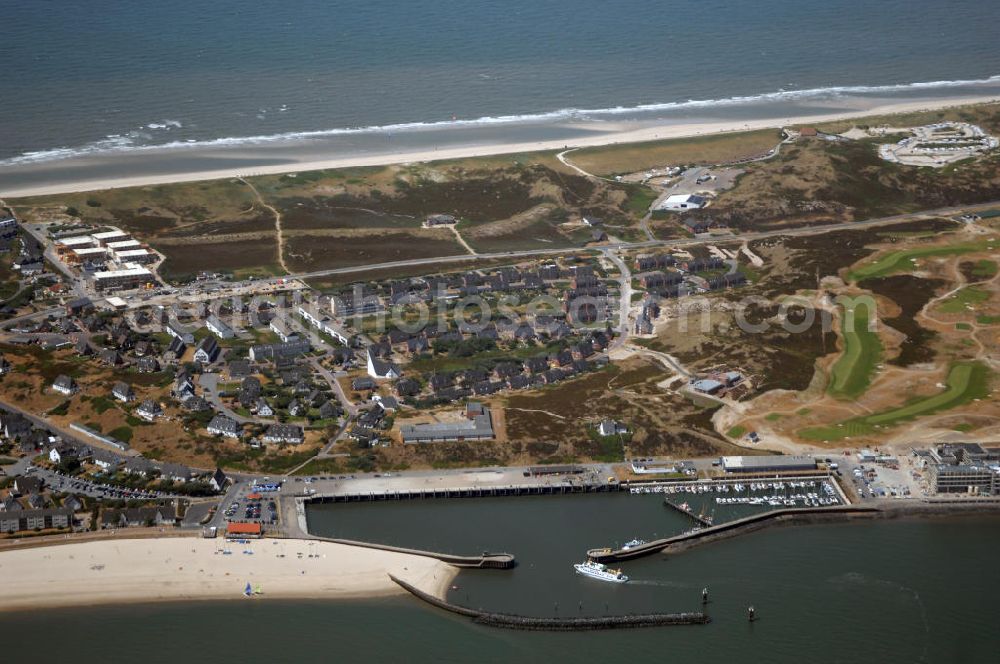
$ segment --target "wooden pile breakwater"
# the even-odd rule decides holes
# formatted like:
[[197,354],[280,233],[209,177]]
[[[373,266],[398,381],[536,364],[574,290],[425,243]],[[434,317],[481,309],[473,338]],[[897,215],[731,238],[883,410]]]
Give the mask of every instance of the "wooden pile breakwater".
[[435,596],[425,592],[390,574],[390,578],[401,587],[416,597],[440,609],[471,618],[474,623],[500,628],[533,631],[585,631],[613,629],[708,624],[711,620],[707,614],[700,612],[691,612],[667,614],[630,614],[611,616],[549,618],[488,612],[455,605]]
[[629,486],[616,483],[604,484],[561,483],[538,485],[515,485],[491,487],[480,487],[416,490],[388,490],[376,492],[356,493],[322,494],[307,498],[307,503],[340,503],[430,499],[441,498],[468,498],[514,496],[555,495],[586,493],[599,493],[618,492],[627,490]]

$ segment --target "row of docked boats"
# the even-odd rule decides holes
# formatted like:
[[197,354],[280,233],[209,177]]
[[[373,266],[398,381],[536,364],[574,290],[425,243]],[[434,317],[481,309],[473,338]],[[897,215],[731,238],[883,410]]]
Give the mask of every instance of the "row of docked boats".
[[816,493],[797,494],[777,494],[761,496],[751,496],[715,497],[716,504],[721,505],[783,506],[788,507],[804,506],[809,507],[829,506],[839,504],[839,500],[835,497],[827,496],[821,496]]
[[706,482],[679,484],[668,484],[662,483],[631,486],[629,490],[631,494],[696,494],[719,493],[734,493],[772,491],[772,492],[819,488],[828,492],[834,492],[827,480],[792,480],[790,481],[743,482]]

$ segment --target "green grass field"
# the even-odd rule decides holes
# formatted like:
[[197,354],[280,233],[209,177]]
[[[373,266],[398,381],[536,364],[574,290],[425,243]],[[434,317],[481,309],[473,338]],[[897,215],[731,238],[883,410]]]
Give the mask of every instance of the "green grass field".
[[797,432],[800,437],[808,440],[825,441],[839,440],[851,436],[871,435],[877,428],[887,428],[918,417],[958,407],[974,400],[985,398],[988,394],[989,370],[979,362],[960,362],[952,365],[949,371],[944,391],[934,396],[918,399],[899,407],[829,426],[807,428]]
[[982,259],[977,261],[972,267],[971,274],[974,278],[983,279],[983,280],[991,278],[997,274],[998,270],[998,266],[996,262],[986,259]]
[[849,281],[859,282],[867,279],[887,276],[894,273],[913,270],[914,260],[934,256],[947,256],[958,255],[995,248],[995,240],[987,240],[978,242],[958,244],[946,246],[924,247],[895,251],[885,255],[871,263],[858,268],[848,273],[847,277]]
[[976,304],[984,302],[990,299],[990,292],[974,287],[966,287],[958,291],[938,306],[938,310],[943,313],[963,313]]
[[741,438],[747,431],[745,427],[741,425],[736,425],[731,428],[726,432],[726,436],[732,438]]
[[831,378],[828,390],[831,395],[843,399],[855,399],[866,391],[870,384],[872,375],[882,355],[882,345],[876,333],[869,329],[872,303],[856,302],[845,302],[842,306],[842,327],[841,332],[844,343],[843,352],[831,369]]

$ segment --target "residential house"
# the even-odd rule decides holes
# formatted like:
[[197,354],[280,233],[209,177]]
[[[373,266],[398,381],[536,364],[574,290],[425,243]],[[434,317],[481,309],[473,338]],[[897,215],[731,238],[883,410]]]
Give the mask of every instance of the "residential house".
[[301,339],[287,343],[269,344],[251,346],[249,353],[250,360],[255,362],[272,360],[270,361],[276,361],[286,358],[293,358],[307,353],[312,349],[307,339]]
[[369,376],[378,379],[394,379],[398,378],[403,374],[395,364],[376,358],[370,348],[367,355],[367,368]]
[[127,457],[121,469],[126,473],[146,477],[154,471],[154,465],[146,458],[139,456]]
[[160,364],[156,357],[152,356],[146,356],[139,358],[135,366],[137,371],[141,373],[154,373],[160,370]]
[[278,336],[282,343],[287,343],[298,339],[298,335],[290,327],[286,321],[279,318],[273,318],[270,323],[270,329]]
[[340,407],[332,401],[328,400],[320,406],[318,411],[319,419],[324,420],[328,420],[337,418],[340,415],[341,411]]
[[270,417],[274,416],[274,412],[272,408],[263,397],[259,397],[252,410],[258,417]]
[[29,420],[19,413],[14,413],[3,411],[0,414],[0,421],[1,419],[3,436],[10,440],[22,440],[28,438],[33,429],[33,425]]
[[174,397],[181,401],[185,401],[195,396],[195,388],[192,376],[186,371],[181,371],[175,378],[173,390],[172,390]]
[[44,486],[43,480],[37,477],[31,476],[16,476],[10,486],[11,491],[14,495],[22,497],[41,492]]
[[98,357],[99,361],[104,365],[110,367],[116,367],[123,364],[124,360],[120,353],[115,348],[110,348],[106,349],[103,349],[99,352]]
[[301,444],[304,440],[304,433],[302,427],[296,425],[286,424],[272,424],[263,435],[264,442],[296,444]]
[[110,451],[100,448],[96,448],[92,451],[91,458],[92,462],[100,468],[107,474],[111,474],[117,471],[122,461],[120,457]]
[[217,467],[208,482],[216,492],[223,492],[229,481],[229,479],[221,468]]
[[549,367],[548,358],[544,356],[534,356],[524,360],[524,368],[530,373],[540,373],[546,371]]
[[0,533],[10,533],[33,530],[64,529],[71,527],[73,523],[73,511],[67,508],[50,508],[43,509],[19,510],[0,514]]
[[79,453],[76,447],[66,442],[59,442],[50,448],[48,456],[51,463],[59,464],[79,457]]
[[112,397],[121,402],[129,403],[135,400],[135,393],[131,386],[123,382],[119,381],[112,387]]
[[207,426],[207,430],[210,434],[220,436],[239,439],[242,433],[242,425],[235,420],[223,414],[217,414],[212,419]]
[[626,426],[614,420],[606,419],[600,422],[597,428],[598,430],[598,434],[605,437],[628,433],[628,430]]
[[220,339],[231,339],[235,337],[235,333],[233,329],[219,318],[217,315],[213,314],[206,319],[205,324],[206,328]]
[[87,339],[86,337],[81,337],[75,345],[75,351],[79,357],[90,357],[95,353],[94,349]]
[[181,328],[180,324],[175,321],[170,321],[165,327],[167,333],[172,337],[185,345],[193,344],[195,340],[193,333],[187,331]]
[[372,396],[372,401],[380,406],[385,412],[392,413],[399,409],[399,404],[395,397],[376,394]]
[[168,479],[177,482],[188,482],[194,475],[192,469],[184,465],[173,463],[161,463],[155,467],[159,472],[161,478]]
[[402,398],[411,397],[420,393],[421,389],[420,384],[415,380],[407,378],[403,378],[395,383],[393,390],[397,397]]
[[164,361],[170,362],[181,359],[186,351],[187,345],[179,338],[173,338],[164,353]]
[[189,412],[204,412],[212,409],[208,401],[201,397],[193,396],[181,402],[182,407]]
[[353,391],[370,391],[376,389],[377,385],[373,379],[369,376],[361,376],[352,380],[351,386]]
[[213,363],[218,359],[220,352],[220,348],[215,338],[211,337],[205,337],[198,345],[194,354],[194,361],[204,365]]
[[64,395],[69,396],[75,393],[77,389],[77,387],[73,379],[65,375],[59,375],[54,382],[52,386],[53,390]]
[[246,378],[254,373],[254,369],[251,363],[247,360],[231,360],[227,366],[227,372],[231,380],[236,380]]
[[258,401],[262,394],[262,386],[260,380],[253,376],[248,376],[242,380],[238,396],[240,404],[245,408],[249,408]]
[[71,300],[65,304],[65,310],[68,316],[79,316],[92,308],[92,301],[86,297],[82,297]]

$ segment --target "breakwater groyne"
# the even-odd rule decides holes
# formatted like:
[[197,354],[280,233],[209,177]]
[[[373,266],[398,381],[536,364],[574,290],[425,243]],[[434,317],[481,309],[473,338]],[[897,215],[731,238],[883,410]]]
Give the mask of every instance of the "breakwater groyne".
[[710,617],[701,612],[692,612],[665,614],[631,614],[612,616],[550,618],[488,612],[455,605],[419,589],[393,575],[389,575],[393,581],[419,599],[443,610],[468,617],[475,623],[498,628],[533,631],[586,631],[612,629],[708,624]]
[[882,516],[883,510],[878,507],[843,505],[825,507],[780,509],[762,513],[681,534],[676,536],[656,540],[627,549],[593,549],[587,552],[590,558],[598,562],[605,563],[629,560],[660,552],[671,553],[697,545],[743,534],[778,524],[799,524],[820,522],[826,520],[841,520],[850,518]]
[[492,569],[510,569],[516,566],[516,558],[510,553],[495,553],[485,552],[479,555],[472,556],[442,553],[368,542],[314,536],[313,539],[346,545],[433,558],[453,566],[461,568]]

